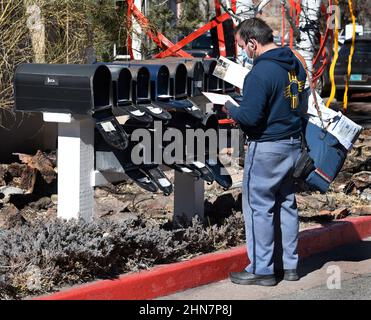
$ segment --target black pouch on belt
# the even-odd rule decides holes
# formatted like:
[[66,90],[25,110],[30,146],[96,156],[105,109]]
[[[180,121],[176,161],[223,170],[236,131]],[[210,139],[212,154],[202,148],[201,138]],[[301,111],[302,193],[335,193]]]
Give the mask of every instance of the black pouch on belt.
[[293,175],[295,179],[300,179],[305,180],[307,177],[315,168],[313,159],[310,157],[306,149],[304,149],[295,167]]

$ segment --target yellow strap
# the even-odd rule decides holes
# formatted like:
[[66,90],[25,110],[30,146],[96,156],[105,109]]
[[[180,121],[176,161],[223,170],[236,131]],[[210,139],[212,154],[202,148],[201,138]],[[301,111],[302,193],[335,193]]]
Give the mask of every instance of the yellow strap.
[[348,94],[349,80],[351,72],[351,65],[355,47],[356,27],[356,20],[353,11],[353,7],[352,0],[349,0],[348,3],[352,21],[353,32],[352,33],[352,42],[350,52],[348,59],[348,65],[346,81],[345,87],[344,98],[344,105],[343,107],[345,112],[347,110],[348,100]]
[[[330,68],[329,74],[331,82],[331,91],[330,96],[326,104],[326,107],[329,107],[331,103],[335,96],[336,90],[336,86],[334,76],[334,72],[336,63],[338,59],[338,28],[339,24],[338,17],[337,13],[335,13],[335,20],[334,41],[334,57],[332,62]],[[335,0],[335,5],[338,6],[338,0]]]

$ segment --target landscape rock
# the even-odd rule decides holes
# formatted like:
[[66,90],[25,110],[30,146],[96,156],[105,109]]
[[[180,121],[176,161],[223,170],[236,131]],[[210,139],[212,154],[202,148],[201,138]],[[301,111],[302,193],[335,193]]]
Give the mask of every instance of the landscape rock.
[[34,156],[25,154],[17,153],[14,155],[18,155],[21,162],[27,164],[30,168],[35,169],[39,171],[46,182],[49,183],[56,179],[56,171],[54,170],[55,164],[46,155],[42,151],[38,150],[36,154]]
[[105,217],[117,214],[121,212],[124,212],[126,208],[130,205],[130,201],[121,201],[116,198],[112,196],[108,196],[103,198],[99,198],[95,200],[94,211],[96,216],[101,217]]
[[44,210],[48,209],[49,206],[53,203],[50,197],[43,197],[41,198],[35,202],[30,203],[29,205],[32,209],[37,210]]
[[340,208],[338,209],[337,209],[331,212],[331,213],[334,217],[335,220],[342,219],[343,219],[349,215],[350,213],[348,208]]
[[371,203],[371,188],[368,188],[364,190],[363,191],[360,195],[360,199],[365,200]]
[[367,171],[362,171],[357,173],[352,176],[351,180],[354,184],[357,189],[363,189],[368,187],[371,186],[371,172]]
[[24,225],[26,221],[20,213],[20,211],[13,205],[11,204],[7,206],[0,210],[0,229],[9,229]]
[[362,206],[355,206],[351,208],[351,210],[352,214],[357,215],[371,215],[371,205],[366,205]]
[[0,186],[0,200],[2,203],[6,203],[9,201],[10,197],[10,195],[15,194],[23,194],[26,192],[22,189],[17,187],[6,186],[2,186],[1,188]]
[[51,201],[54,203],[52,204],[57,204],[58,199],[58,195],[56,194],[52,194],[51,197]]
[[7,185],[6,184],[5,178],[6,172],[6,170],[5,165],[0,164],[0,187],[3,186]]

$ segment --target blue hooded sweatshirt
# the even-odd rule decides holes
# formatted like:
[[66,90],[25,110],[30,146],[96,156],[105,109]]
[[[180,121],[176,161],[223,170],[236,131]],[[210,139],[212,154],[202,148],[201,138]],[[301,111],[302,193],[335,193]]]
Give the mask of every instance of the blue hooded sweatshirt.
[[306,78],[306,73],[302,65],[289,47],[282,47],[269,50],[256,58],[252,69],[245,78],[244,83],[243,98],[239,108],[230,104],[226,105],[232,118],[241,125],[241,129],[247,134],[249,140],[256,141],[275,141],[299,135],[302,129],[299,107],[302,99]]

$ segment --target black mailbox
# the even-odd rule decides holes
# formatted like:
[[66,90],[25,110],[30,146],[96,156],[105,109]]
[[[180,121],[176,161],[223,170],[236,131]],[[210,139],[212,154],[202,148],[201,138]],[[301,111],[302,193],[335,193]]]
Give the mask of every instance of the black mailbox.
[[235,86],[231,84],[228,82],[224,81],[220,79],[219,78],[221,88],[222,88],[223,93],[231,93],[235,92]]
[[175,59],[161,59],[160,62],[157,60],[143,60],[131,61],[130,64],[135,65],[141,65],[145,64],[147,66],[153,65],[157,65],[160,63],[166,65],[169,71],[170,93],[170,97],[177,100],[186,99],[187,97],[187,73],[188,75],[187,69],[184,63]]
[[172,58],[167,59],[163,59],[159,60],[134,60],[129,62],[129,65],[134,65],[132,66],[139,65],[144,65],[148,67],[161,64],[167,67],[169,72],[169,76],[170,98],[178,100],[179,99],[187,99],[187,74],[188,74],[186,66],[180,59]]
[[[192,114],[197,118],[203,118],[204,115],[198,107],[194,105],[191,101],[187,99],[187,86],[188,74],[186,66],[181,60],[173,59],[164,59],[160,61],[165,63],[169,71],[170,89],[170,96],[162,95],[161,99],[154,99],[153,106],[159,109],[171,109],[175,108],[180,110],[181,109]],[[140,65],[144,65],[148,68],[150,68],[160,64],[158,60],[134,60],[129,62],[129,66],[132,65],[136,66]],[[168,120],[170,118],[170,114],[165,118],[166,113],[164,112],[163,118]]]
[[132,104],[132,76],[131,71],[127,68],[120,65],[114,64],[107,64],[107,68],[108,67],[111,73],[113,86],[113,103],[115,107],[119,106],[121,104]]
[[164,65],[158,64],[148,64],[147,67],[149,69],[151,77],[151,99],[154,101],[168,100],[170,97],[170,75],[168,67]]
[[153,67],[151,66],[150,72],[152,76],[152,81],[154,94],[153,98],[156,100],[160,100],[167,99],[170,95],[170,73],[168,67],[164,65],[158,66],[160,65],[154,65]]
[[[163,97],[165,93],[167,98],[169,98],[169,73],[166,66],[161,66],[136,63],[132,62],[127,65],[132,74],[133,80],[132,91],[133,101],[140,110],[156,118],[163,120],[167,120],[171,118],[170,114],[161,108],[153,106],[151,102],[153,100],[153,95],[160,93]],[[160,87],[164,84],[164,88]],[[158,84],[157,80],[161,81]]]
[[151,88],[151,101],[165,101],[169,100],[170,96],[170,75],[168,67],[160,62],[156,60],[132,60],[127,66],[144,66],[148,69],[150,74]]
[[[113,111],[116,116],[129,115],[133,118],[142,122],[149,123],[153,121],[153,117],[145,112],[140,110],[135,106],[133,104],[133,95],[136,96],[137,90],[137,82],[138,72],[134,70],[130,70],[127,66],[123,64],[108,63],[104,64],[109,68],[112,76],[113,90],[113,100],[115,108],[114,107]],[[143,70],[144,75],[147,70]],[[133,78],[132,71],[135,73]]]
[[205,59],[203,60],[204,72],[205,72],[204,79],[204,91],[209,92],[218,92],[222,91],[222,84],[217,77],[213,75],[213,73],[217,64],[217,60],[215,59]]
[[147,163],[135,164],[132,162],[131,155],[132,148],[137,147],[136,143],[130,142],[128,149],[128,152],[119,152],[111,149],[98,137],[95,148],[95,167],[97,171],[108,173],[124,173],[142,188],[151,192],[156,192],[159,188],[165,195],[169,195],[173,189],[172,184],[156,163]]
[[202,62],[194,60],[189,60],[185,62],[185,63],[188,73],[188,95],[191,97],[198,96],[202,94],[204,78],[204,68]]
[[170,96],[170,79],[169,75],[170,75],[168,67],[164,65],[160,64],[148,64],[147,67],[149,70],[151,78],[151,97],[153,101],[169,100]]
[[58,113],[91,114],[100,110],[111,108],[112,104],[112,89],[111,74],[109,70],[106,66],[97,64],[88,65],[46,64],[22,64],[16,69],[14,86],[15,90],[15,110],[29,112],[53,112]]
[[169,57],[164,59],[165,61],[183,63],[185,64],[187,71],[187,93],[189,97],[193,97],[201,95],[202,93],[204,82],[204,67],[201,59],[197,58],[187,58]]
[[187,71],[186,67],[183,63],[171,62],[166,64],[169,69],[170,87],[170,95],[175,99],[183,99],[187,98]]
[[136,66],[130,65],[129,68],[132,74],[132,98],[134,103],[137,104],[141,102],[142,101],[150,101],[151,98],[150,93],[150,74],[148,68],[144,66]]
[[[184,58],[174,58],[170,57],[170,58],[163,59],[168,67],[170,72],[170,93],[174,100],[170,103],[173,107],[181,109],[191,114],[196,118],[201,119],[204,117],[204,113],[200,109],[192,100],[188,99],[189,85],[190,83],[193,88],[193,79],[192,77],[189,83],[189,76],[193,76],[193,72],[192,75],[187,71],[190,70],[202,70],[202,77],[203,77],[203,69],[202,64],[197,64],[201,69],[196,69],[196,64],[191,63],[187,65],[189,69],[188,70],[186,66],[187,62]],[[190,89],[191,93],[194,90]],[[198,73],[199,76],[201,73]]]

